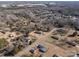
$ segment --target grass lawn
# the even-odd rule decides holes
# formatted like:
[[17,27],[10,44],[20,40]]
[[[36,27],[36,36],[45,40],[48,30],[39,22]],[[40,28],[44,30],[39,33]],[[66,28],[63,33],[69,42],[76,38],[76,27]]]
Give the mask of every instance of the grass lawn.
[[0,38],[0,49],[5,47],[5,45],[6,47],[8,43],[5,38]]
[[46,41],[46,42],[51,43],[55,42],[55,39],[54,39],[49,36]]

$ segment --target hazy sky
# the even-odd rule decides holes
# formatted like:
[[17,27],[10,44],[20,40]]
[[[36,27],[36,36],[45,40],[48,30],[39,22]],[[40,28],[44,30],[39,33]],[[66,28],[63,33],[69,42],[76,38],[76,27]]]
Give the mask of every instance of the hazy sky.
[[0,0],[1,1],[79,1],[79,0]]

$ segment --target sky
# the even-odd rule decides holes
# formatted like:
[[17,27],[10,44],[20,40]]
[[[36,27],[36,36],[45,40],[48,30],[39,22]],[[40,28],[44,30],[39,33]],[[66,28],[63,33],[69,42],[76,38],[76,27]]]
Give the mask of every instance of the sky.
[[79,0],[0,0],[1,1],[79,1]]

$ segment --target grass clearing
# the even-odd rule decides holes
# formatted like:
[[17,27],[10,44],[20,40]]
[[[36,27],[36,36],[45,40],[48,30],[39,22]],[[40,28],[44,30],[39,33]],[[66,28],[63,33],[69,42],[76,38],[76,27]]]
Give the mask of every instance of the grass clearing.
[[0,49],[5,47],[5,45],[6,47],[8,43],[5,38],[0,38]]
[[55,42],[56,40],[52,38],[50,37],[52,36],[48,36],[47,40],[46,41],[46,42],[51,43]]
[[32,36],[30,36],[31,40],[30,45],[36,41],[36,37]]

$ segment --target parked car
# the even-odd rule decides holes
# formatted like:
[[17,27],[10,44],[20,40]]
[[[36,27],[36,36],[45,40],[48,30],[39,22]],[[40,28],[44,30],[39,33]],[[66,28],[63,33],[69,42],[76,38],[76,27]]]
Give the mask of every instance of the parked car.
[[29,51],[32,53],[35,53],[33,52],[37,49],[33,48]]

